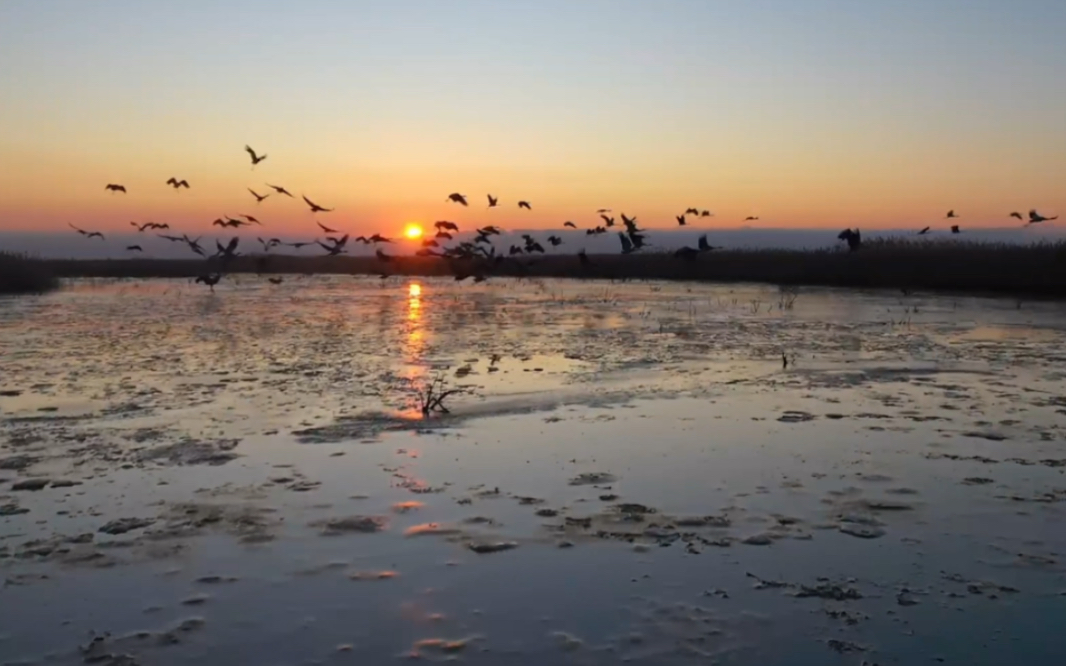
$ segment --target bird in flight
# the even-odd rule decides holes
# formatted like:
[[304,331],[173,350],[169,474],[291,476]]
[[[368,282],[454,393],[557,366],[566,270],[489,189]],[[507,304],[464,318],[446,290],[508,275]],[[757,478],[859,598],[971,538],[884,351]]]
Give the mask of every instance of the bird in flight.
[[959,225],[952,225],[950,228],[952,234],[958,234],[960,233],[960,229]]
[[328,227],[319,222],[316,221],[316,224],[326,233],[340,233],[339,230],[336,230]]
[[685,215],[691,215],[698,216],[700,213],[699,209],[695,208],[689,208],[685,210]]
[[299,249],[305,246],[316,244],[312,241],[310,242],[299,242],[283,243],[281,244],[292,247],[296,249]]
[[343,252],[346,244],[349,238],[349,234],[347,234],[339,239],[333,239],[333,245],[327,245],[317,240],[316,243],[325,249],[330,256],[336,256]]
[[213,293],[214,291],[214,286],[219,282],[222,277],[220,273],[213,273],[199,276],[195,279],[195,283],[206,284]]
[[142,225],[139,225],[135,222],[130,221],[130,225],[136,228],[139,233],[143,233],[146,229],[169,229],[169,225],[165,223],[161,224],[156,223],[152,222],[147,222]]
[[490,194],[487,195],[488,201],[488,208],[496,207],[498,203],[498,198]]
[[124,248],[128,251],[144,252],[141,246],[139,245],[131,245]]
[[1039,214],[1035,209],[1031,209],[1028,214],[1029,218],[1028,224],[1034,224],[1041,223],[1047,221],[1052,221],[1058,219],[1058,216],[1052,217],[1046,217]]
[[283,194],[288,196],[293,199],[295,197],[288,191],[284,187],[276,186],[269,184],[265,184],[269,187],[275,190],[275,192],[279,194]]
[[700,217],[709,217],[713,215],[709,210],[703,210],[699,213]]
[[447,198],[447,200],[453,202],[458,203],[464,206],[468,206],[467,198],[463,195],[458,193],[451,193]]
[[950,219],[959,217],[955,212],[953,209],[949,210],[945,217],[945,219]]
[[861,234],[858,228],[854,230],[847,228],[838,234],[838,239],[846,241],[849,247],[849,251],[857,251],[861,246]]
[[77,227],[70,223],[67,224],[72,228],[78,233],[88,239],[95,238],[100,238],[101,240],[105,240],[103,233],[99,232],[93,232],[84,230]]
[[518,203],[518,207],[521,208],[528,209],[526,210],[531,210],[531,205],[526,201],[519,201]]
[[454,231],[458,232],[459,229],[457,224],[449,221],[438,221],[433,224],[439,230],[447,230]]
[[675,217],[679,226],[685,226],[686,224],[686,220],[685,215],[680,215]]
[[262,226],[262,223],[258,219],[253,216],[245,214],[241,214],[240,217],[242,217],[249,222]]
[[602,214],[612,212],[612,210],[611,209],[601,208],[596,211],[598,215],[599,214],[602,215]]
[[438,230],[434,237],[436,238],[443,239],[452,240],[453,238],[452,234],[442,230]]
[[598,226],[591,229],[586,229],[586,235],[597,235],[607,233],[607,228],[602,226]]
[[1019,220],[1023,220],[1023,217],[1021,213],[1016,211],[1011,213],[1010,213],[1009,217],[1016,218]]
[[312,213],[325,212],[331,212],[335,209],[329,208],[325,208],[316,204],[310,200],[304,195],[302,195],[303,200],[308,204]]
[[206,256],[203,248],[199,244],[200,236],[195,239],[189,239],[186,234],[182,239],[189,247],[193,252],[201,256]]
[[622,232],[618,232],[618,236],[620,240],[622,247],[622,254],[629,254],[635,251],[634,245],[630,239]]
[[615,221],[613,217],[609,217],[604,214],[600,214],[601,219],[603,219],[607,227],[611,227],[615,225]]
[[119,184],[107,184],[104,189],[114,192],[119,192],[126,193],[126,189],[123,185]]
[[394,241],[377,233],[376,233],[367,239],[367,244],[374,243],[393,243]]
[[167,235],[159,234],[158,237],[159,237],[172,242],[185,242],[186,239],[183,237],[179,237]]
[[271,248],[276,247],[282,244],[279,238],[272,238],[265,240],[262,238],[257,237],[258,242],[263,246],[264,251],[269,252]]
[[257,204],[261,202],[270,196],[269,194],[263,195],[258,194],[258,193],[250,188],[247,188],[250,193],[256,198]]
[[562,239],[554,235],[550,235],[547,240],[553,246],[557,246],[563,243]]
[[377,258],[381,261],[386,263],[391,261],[393,257],[379,249],[375,251],[375,253]]
[[929,233],[932,227],[926,226],[918,232],[918,235],[925,235]]
[[166,182],[166,184],[170,185],[176,190],[182,187],[189,189],[189,185],[187,181],[183,179],[179,180],[174,177],[170,177]]
[[576,229],[576,224],[570,221],[566,221],[568,222],[564,222],[563,226]]
[[744,221],[758,221],[760,217],[754,216],[747,216]]
[[224,263],[237,257],[236,249],[239,243],[240,239],[239,237],[233,237],[225,247],[218,241],[216,241],[216,249],[217,247],[216,257],[221,257]]
[[259,156],[250,146],[246,145],[245,150],[250,156],[252,163],[253,168],[258,164],[267,158],[266,154]]

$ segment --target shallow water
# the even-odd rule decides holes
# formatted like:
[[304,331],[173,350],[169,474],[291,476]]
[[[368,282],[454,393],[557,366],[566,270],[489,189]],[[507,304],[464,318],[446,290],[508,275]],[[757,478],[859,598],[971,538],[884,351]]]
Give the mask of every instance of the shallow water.
[[[293,276],[280,285],[240,276],[210,292],[182,281],[74,282],[56,295],[0,301],[0,593],[0,663],[325,663],[414,657],[488,664],[729,663],[741,664],[1048,663],[1066,653],[1059,625],[1066,616],[1063,362],[1066,358],[1066,307],[1047,303],[815,289],[786,292],[767,287],[492,280],[482,284]],[[451,413],[421,418],[417,393],[435,380],[462,391],[444,401]]]

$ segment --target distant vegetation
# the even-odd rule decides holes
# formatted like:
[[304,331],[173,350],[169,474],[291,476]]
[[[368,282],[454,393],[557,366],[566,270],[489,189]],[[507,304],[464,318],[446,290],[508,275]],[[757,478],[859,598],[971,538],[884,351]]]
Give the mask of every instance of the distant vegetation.
[[[956,291],[1066,298],[1066,241],[1023,245],[923,239],[867,240],[859,251],[850,252],[843,248],[812,251],[763,249],[713,250],[688,261],[665,252],[644,251],[626,255],[589,255],[589,265],[582,265],[576,254],[523,256],[489,265],[458,261],[454,265],[434,257],[395,257],[386,264],[373,257],[300,257],[287,255],[239,257],[228,265],[227,272],[308,274],[312,273],[440,276],[460,272],[487,276],[552,277],[595,279],[653,279],[714,282],[758,282],[785,285],[816,285],[837,287]],[[52,272],[60,277],[165,278],[193,277],[214,269],[202,260],[129,259],[125,260],[50,260],[45,262]]]
[[40,293],[54,289],[58,286],[58,282],[46,262],[24,255],[0,251],[0,294]]

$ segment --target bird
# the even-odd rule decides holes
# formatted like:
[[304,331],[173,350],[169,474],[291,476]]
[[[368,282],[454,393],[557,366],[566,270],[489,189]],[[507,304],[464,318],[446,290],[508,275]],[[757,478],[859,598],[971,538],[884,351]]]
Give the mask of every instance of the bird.
[[950,228],[952,234],[958,234],[960,233],[960,229],[959,225],[952,225]]
[[336,256],[343,252],[348,239],[348,235],[346,235],[339,240],[334,241],[333,245],[328,245],[318,241],[314,241],[319,245],[326,250],[329,256]]
[[130,251],[143,252],[143,248],[139,245],[131,245],[124,248],[128,251]]
[[754,216],[747,216],[744,221],[758,221],[760,217]]
[[189,247],[193,252],[201,256],[206,256],[204,250],[199,244],[200,236],[195,239],[189,239],[186,234],[182,239]]
[[267,158],[266,154],[259,156],[250,146],[246,145],[245,150],[250,156],[252,163],[253,168],[258,164]]
[[214,289],[214,286],[219,282],[222,277],[220,273],[212,273],[199,276],[195,279],[195,283],[201,283],[207,285],[213,293]]
[[451,193],[447,198],[447,200],[456,203],[458,203],[464,206],[468,206],[467,198],[463,195],[458,193]]
[[586,267],[591,265],[591,262],[585,250],[581,249],[577,254],[581,266]]
[[1010,213],[1009,217],[1016,218],[1019,220],[1023,220],[1023,215],[1019,212],[1014,212]]
[[631,253],[635,251],[634,245],[630,239],[628,238],[626,234],[622,232],[618,232],[618,236],[620,240],[622,247],[622,253],[627,254]]
[[621,215],[623,223],[626,228],[628,233],[631,235],[640,231],[636,226],[637,218],[628,218],[623,212]]
[[498,198],[490,194],[487,195],[488,201],[488,208],[496,207],[498,203]]
[[706,234],[702,234],[698,239],[698,244],[697,244],[699,252],[706,252],[718,249],[713,246],[709,245]]
[[256,198],[257,204],[261,202],[270,196],[269,194],[263,195],[258,194],[257,192],[250,188],[247,188],[250,193]]
[[1058,216],[1052,217],[1046,217],[1039,214],[1035,209],[1031,209],[1028,214],[1029,218],[1028,224],[1032,224],[1041,223],[1047,221],[1052,221],[1058,219]]
[[955,212],[953,209],[949,210],[945,217],[946,219],[950,219],[959,217]]
[[438,221],[434,223],[434,227],[440,230],[447,230],[454,231],[458,232],[459,228],[457,224],[449,221]]
[[528,209],[526,210],[531,210],[531,205],[526,201],[519,201],[518,203],[518,207],[521,208]]
[[258,219],[253,216],[245,214],[239,215],[249,222],[262,226],[262,223]]
[[489,225],[478,230],[478,232],[487,235],[501,235],[502,230],[497,227],[493,225]]
[[158,237],[173,242],[185,242],[187,238],[160,234],[159,233]]
[[271,248],[276,247],[282,244],[279,238],[272,238],[264,240],[263,238],[257,238],[258,242],[262,244],[264,251],[269,251]]
[[550,235],[547,240],[553,246],[557,246],[563,243],[562,239],[554,235]]
[[450,233],[440,230],[435,234],[435,238],[451,240],[454,237]]
[[613,227],[615,223],[614,217],[609,217],[605,214],[601,214],[600,217],[604,220],[606,227]]
[[918,235],[925,235],[929,233],[932,227],[926,226],[918,232]]
[[839,233],[837,237],[839,240],[843,240],[847,242],[850,251],[857,251],[861,246],[861,234],[858,228],[854,230],[847,228]]
[[299,249],[305,246],[311,245],[316,243],[313,240],[308,242],[301,242],[281,243],[284,245],[292,247],[296,249]]
[[102,240],[106,240],[104,234],[100,232],[92,232],[81,229],[77,227],[70,223],[67,224],[81,235],[88,239],[96,238],[100,238]]
[[426,239],[421,242],[422,247],[426,248],[431,247],[440,247],[439,243],[433,239]]
[[367,243],[393,243],[394,241],[377,233],[376,233],[367,239]]
[[319,222],[316,221],[316,224],[326,233],[340,233],[339,231],[328,227]]
[[685,215],[684,215],[675,216],[679,226],[685,226],[686,224],[686,220]]
[[607,228],[600,226],[598,226],[591,229],[586,229],[586,235],[597,235],[607,233]]
[[379,261],[387,263],[391,261],[394,258],[379,249],[374,252]]
[[610,209],[603,208],[596,210],[597,214],[601,214],[612,212],[612,210]]
[[179,180],[174,177],[170,177],[166,182],[166,184],[170,185],[176,190],[182,187],[189,189],[189,185],[187,181],[183,179]]
[[157,225],[153,222],[149,222],[139,225],[135,222],[131,221],[130,225],[136,228],[139,233],[143,233],[146,229],[155,229]]
[[127,191],[123,185],[119,184],[107,184],[104,189],[114,192],[119,192],[126,193]]
[[709,210],[703,210],[699,213],[700,217],[709,217],[713,215]]
[[269,187],[275,190],[275,192],[279,194],[283,194],[291,198],[295,198],[292,194],[283,187],[271,185],[272,184],[265,184]]
[[508,252],[511,256],[520,254],[524,253],[522,247],[515,245],[511,245]]
[[575,229],[577,228],[575,223],[574,223],[570,221],[566,221],[568,222],[564,222],[563,226]]
[[698,216],[700,213],[699,209],[695,208],[689,208],[685,210],[685,215],[691,215]]
[[316,204],[310,200],[304,195],[302,195],[303,200],[308,204],[312,213],[323,212],[331,212],[335,209],[329,208],[325,208]]
[[233,237],[225,247],[218,241],[216,241],[216,249],[217,247],[216,257],[221,257],[224,263],[237,257],[236,249],[239,243],[240,239],[239,237]]

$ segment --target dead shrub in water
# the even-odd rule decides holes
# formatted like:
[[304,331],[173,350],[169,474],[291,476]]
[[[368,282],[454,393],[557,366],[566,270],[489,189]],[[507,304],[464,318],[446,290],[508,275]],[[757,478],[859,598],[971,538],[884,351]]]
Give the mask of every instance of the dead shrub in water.
[[418,399],[420,409],[423,416],[427,417],[435,413],[446,414],[451,413],[444,404],[444,400],[453,395],[466,392],[466,387],[448,387],[446,377],[439,375],[432,380],[420,386],[414,386],[414,390]]
[[0,251],[0,294],[41,293],[57,288],[59,283],[43,261],[22,254]]

